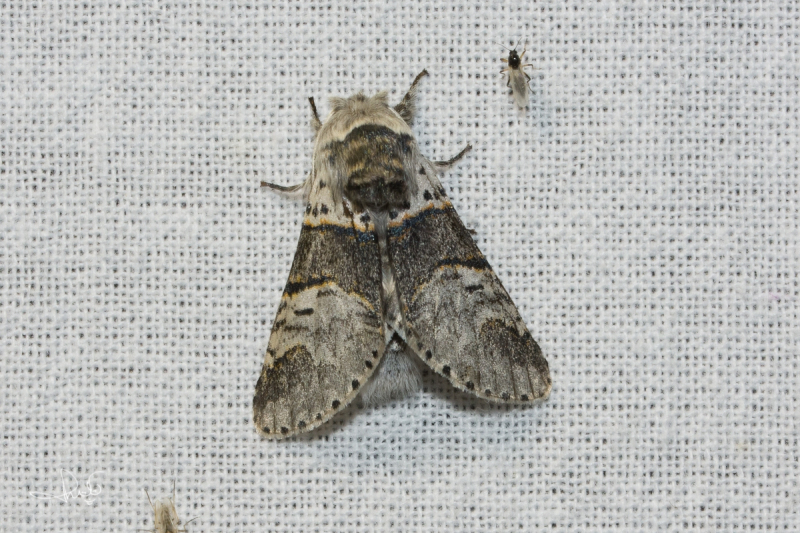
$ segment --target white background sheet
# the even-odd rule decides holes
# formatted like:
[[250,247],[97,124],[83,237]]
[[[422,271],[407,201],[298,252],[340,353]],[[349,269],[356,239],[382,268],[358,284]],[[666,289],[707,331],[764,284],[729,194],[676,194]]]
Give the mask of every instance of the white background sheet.
[[[0,2],[0,399],[2,410],[0,530],[31,532],[120,532],[152,528],[153,516],[143,490],[164,497],[177,482],[177,510],[192,532],[403,531],[795,530],[800,526],[798,335],[798,172],[800,19],[797,2],[599,2],[577,1],[436,3],[430,1],[364,2],[14,2]],[[409,400],[370,409],[352,409],[310,436],[279,443],[259,439],[251,421],[252,395],[299,231],[302,205],[258,189],[261,178],[289,185],[305,178],[312,152],[307,96],[315,96],[322,116],[328,113],[327,97],[387,89],[395,103],[423,67],[432,75],[421,83],[416,134],[426,156],[448,159],[470,141],[476,149],[443,179],[454,204],[511,295],[549,361],[554,385],[550,401],[529,409],[485,405],[428,374],[423,392]],[[499,71],[506,44],[527,39],[533,77],[530,109],[515,109]],[[60,469],[101,485],[93,503],[36,499],[29,492],[60,493]]]

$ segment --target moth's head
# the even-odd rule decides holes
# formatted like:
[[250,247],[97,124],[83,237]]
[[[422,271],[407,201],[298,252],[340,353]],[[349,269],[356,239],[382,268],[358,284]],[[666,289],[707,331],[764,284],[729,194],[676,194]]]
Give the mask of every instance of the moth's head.
[[510,68],[514,69],[518,69],[520,66],[521,60],[519,55],[516,49],[514,49],[509,52],[508,60],[508,64]]
[[407,124],[400,117],[395,110],[389,106],[387,92],[381,91],[372,96],[366,96],[362,92],[348,98],[334,97],[330,99],[331,111],[320,133],[321,137],[327,135],[339,140],[351,129],[359,125],[368,123],[382,125],[398,131],[409,132]]

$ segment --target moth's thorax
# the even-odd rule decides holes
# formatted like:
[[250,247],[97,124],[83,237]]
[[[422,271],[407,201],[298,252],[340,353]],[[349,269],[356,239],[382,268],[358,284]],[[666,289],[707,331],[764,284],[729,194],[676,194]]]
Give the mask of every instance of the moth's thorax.
[[509,67],[513,69],[518,69],[520,66],[521,60],[516,50],[510,50],[508,58],[508,63]]
[[334,195],[348,200],[356,211],[400,209],[409,206],[409,190],[413,187],[415,162],[418,157],[418,149],[410,129],[403,119],[387,104],[385,93],[379,93],[371,98],[359,94],[346,100],[332,99],[333,110],[320,131],[315,148],[314,163],[317,170],[324,165],[331,180]]
[[353,205],[358,212],[367,209],[374,211],[405,208],[409,205],[408,192],[408,184],[413,178],[408,171],[408,167],[412,165],[413,139],[410,135],[397,132],[383,125],[375,124],[364,124],[352,129],[343,141],[331,143],[330,156],[337,159],[336,166],[345,174],[344,187],[344,195]]

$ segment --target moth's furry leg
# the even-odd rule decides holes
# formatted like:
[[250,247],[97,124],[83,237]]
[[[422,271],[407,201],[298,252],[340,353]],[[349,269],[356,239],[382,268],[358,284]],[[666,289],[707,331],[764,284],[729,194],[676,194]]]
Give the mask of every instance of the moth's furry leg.
[[391,400],[398,400],[408,396],[420,390],[422,385],[420,373],[414,358],[410,357],[405,344],[396,333],[391,339],[385,350],[383,357],[375,373],[363,387],[360,394],[361,406],[376,406]]
[[259,184],[263,187],[268,188],[274,191],[279,193],[284,194],[289,197],[295,199],[300,199],[303,195],[305,182],[291,186],[283,186],[263,181]]
[[311,175],[310,173],[306,180],[300,183],[290,186],[283,186],[263,181],[259,182],[261,187],[267,188],[284,195],[292,199],[300,200],[304,197],[306,186],[310,183]]
[[322,125],[321,121],[319,118],[315,104],[313,96],[308,98],[310,104],[312,113],[311,124],[315,134],[319,131]]
[[467,144],[467,146],[458,154],[449,160],[443,161],[434,161],[433,163],[437,170],[441,172],[446,170],[450,168],[467,154],[472,148],[471,144]]
[[393,108],[407,124],[411,125],[416,111],[416,104],[417,86],[421,78],[428,75],[427,69],[419,73],[412,83],[409,89],[399,104],[398,104]]

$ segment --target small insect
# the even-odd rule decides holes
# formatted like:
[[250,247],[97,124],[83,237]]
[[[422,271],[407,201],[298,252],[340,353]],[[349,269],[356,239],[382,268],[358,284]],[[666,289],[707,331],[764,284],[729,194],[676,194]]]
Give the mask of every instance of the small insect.
[[145,488],[145,492],[152,508],[154,512],[154,529],[150,530],[138,530],[141,531],[148,531],[152,533],[184,533],[187,531],[185,526],[196,519],[194,518],[188,521],[181,528],[181,523],[178,517],[174,503],[175,495],[175,485],[173,482],[173,493],[172,498],[167,497],[157,500],[154,504],[149,496]]
[[501,70],[501,73],[508,72],[508,78],[507,87],[511,88],[512,93],[514,100],[518,107],[523,108],[528,105],[530,91],[529,82],[531,78],[524,70],[525,67],[534,66],[531,64],[522,64],[522,59],[526,52],[526,48],[523,48],[522,54],[517,54],[516,47],[510,50],[507,58],[501,58],[501,61],[508,64],[508,67]]
[[432,161],[423,156],[410,128],[414,118],[417,84],[428,72],[421,71],[398,106],[390,107],[386,93],[330,99],[332,110],[324,124],[319,120],[314,101],[310,99],[315,140],[311,173],[303,183],[288,187],[262,182],[262,186],[304,197],[305,215],[294,260],[278,309],[253,401],[254,422],[259,432],[270,438],[283,438],[314,429],[343,409],[360,393],[367,403],[397,398],[421,388],[416,360],[421,361],[460,389],[489,400],[508,403],[531,403],[548,397],[551,387],[548,364],[504,288],[457,215],[437,176],[462,158],[472,147],[468,146],[449,161]]

